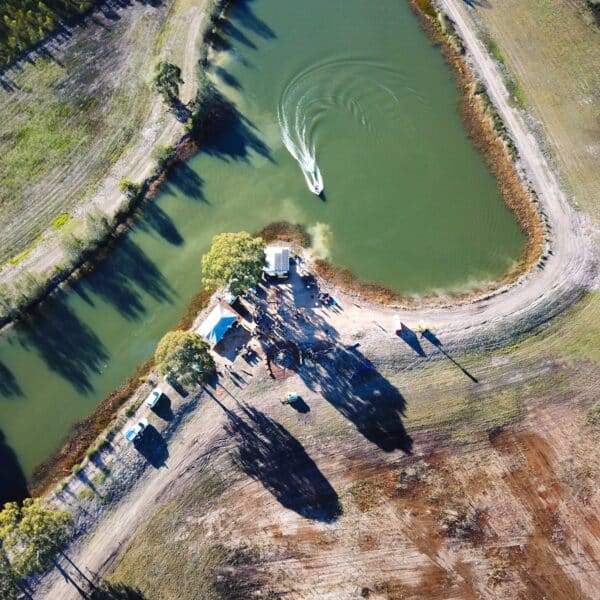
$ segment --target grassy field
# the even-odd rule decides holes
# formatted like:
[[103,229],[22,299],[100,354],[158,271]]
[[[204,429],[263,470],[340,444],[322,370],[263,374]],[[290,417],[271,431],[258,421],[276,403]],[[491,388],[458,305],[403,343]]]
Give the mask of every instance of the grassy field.
[[600,101],[600,28],[594,25],[591,14],[577,3],[561,0],[537,0],[529,2],[514,0],[492,0],[488,8],[475,10],[477,19],[490,34],[497,48],[515,75],[524,94],[524,101],[534,117],[541,122],[550,155],[555,157],[568,189],[575,194],[577,202],[597,219],[600,218]]
[[39,57],[3,75],[4,85],[0,90],[0,107],[3,117],[0,127],[0,152],[3,157],[0,169],[0,261],[19,253],[60,215],[71,211],[87,197],[137,133],[146,113],[151,92],[149,82],[155,57],[160,49],[160,35],[169,14],[167,3],[155,7],[136,4],[108,19],[97,13],[85,25],[76,29],[70,39],[50,50],[50,56]]

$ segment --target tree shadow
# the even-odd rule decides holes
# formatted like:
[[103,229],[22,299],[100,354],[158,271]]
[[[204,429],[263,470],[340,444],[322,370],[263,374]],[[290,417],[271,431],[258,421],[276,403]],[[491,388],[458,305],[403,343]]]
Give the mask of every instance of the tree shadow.
[[225,52],[231,49],[231,44],[223,34],[221,27],[224,20],[217,20],[216,25],[206,36],[206,42],[211,48],[217,52]]
[[442,354],[456,366],[470,379],[476,384],[480,381],[468,371],[461,365],[442,347],[442,343],[440,339],[428,329],[427,329],[422,332],[422,337],[428,341]]
[[463,0],[464,3],[471,8],[489,8],[491,7],[491,3],[486,0]]
[[105,581],[99,586],[94,589],[89,597],[92,600],[145,600],[145,597],[139,589],[127,585],[123,583],[114,583]]
[[300,443],[280,424],[255,408],[247,406],[239,405],[241,416],[228,409],[213,396],[229,418],[224,429],[237,443],[233,456],[234,462],[248,475],[262,484],[277,500],[282,506],[295,512],[305,518],[325,522],[334,522],[342,513],[342,507],[336,492]]
[[205,181],[191,168],[187,162],[181,162],[173,169],[169,176],[169,184],[177,188],[188,197],[202,201],[208,204],[209,203],[202,190]]
[[83,484],[90,488],[91,491],[99,497],[102,497],[102,495],[88,475],[85,469],[81,469],[76,475],[76,478],[80,480]]
[[34,347],[49,369],[68,381],[81,393],[90,393],[93,389],[89,378],[94,374],[99,373],[108,360],[109,356],[102,342],[90,327],[81,321],[68,305],[64,291],[58,291],[47,299],[39,308],[21,321],[16,328],[20,344],[26,349]]
[[7,502],[15,501],[21,502],[26,498],[30,496],[27,486],[27,482],[17,457],[13,449],[7,444],[4,433],[0,429],[0,509]]
[[312,390],[318,391],[328,402],[346,418],[353,423],[356,428],[366,439],[386,452],[400,450],[408,454],[412,452],[413,443],[403,424],[406,408],[406,401],[397,388],[389,382],[355,346],[347,347],[333,345],[322,351],[313,352],[305,358],[303,367],[299,373],[306,385]]
[[274,40],[277,36],[273,29],[267,25],[264,21],[257,17],[250,7],[252,0],[241,0],[235,4],[232,11],[232,17],[240,22],[241,25],[266,40]]
[[7,77],[5,73],[0,72],[0,87],[5,91],[11,93],[21,89],[16,83]]
[[93,295],[98,296],[113,306],[126,318],[130,320],[139,320],[147,310],[143,303],[142,293],[146,294],[155,300],[162,303],[172,303],[174,295],[173,289],[155,264],[128,235],[120,240],[118,249],[94,272],[73,286],[74,291],[85,301],[90,305],[94,305]]
[[254,152],[274,163],[269,148],[258,136],[255,127],[247,118],[242,115],[235,105],[217,90],[212,84],[208,92],[209,96],[203,111],[203,117],[195,127],[194,134],[200,145],[202,152],[226,161],[238,160],[249,163],[250,151]]
[[156,469],[166,466],[166,462],[169,456],[167,444],[165,440],[154,426],[149,424],[144,431],[142,437],[134,442],[134,446],[143,457]]
[[145,205],[143,211],[143,216],[137,221],[136,225],[140,230],[145,231],[153,230],[166,241],[171,244],[177,246],[182,245],[184,241],[173,221],[160,207],[156,202],[150,202]]
[[5,398],[18,397],[23,397],[23,392],[14,375],[10,369],[0,361],[0,395]]
[[236,41],[240,43],[253,50],[257,50],[257,46],[238,28],[234,25],[231,19],[225,18],[219,21],[219,28],[223,35]]
[[172,100],[172,103],[169,108],[172,113],[175,117],[180,123],[186,123],[190,118],[192,113],[189,107],[178,98],[177,97]]
[[[102,455],[102,451],[98,451],[91,455],[89,459],[92,464],[100,471],[106,475],[110,472],[110,469],[106,463]],[[105,443],[110,444],[109,441]]]
[[237,90],[241,90],[242,88],[241,84],[238,79],[221,66],[216,66],[212,65],[210,68],[211,72],[218,76],[223,83],[228,86],[232,88]]

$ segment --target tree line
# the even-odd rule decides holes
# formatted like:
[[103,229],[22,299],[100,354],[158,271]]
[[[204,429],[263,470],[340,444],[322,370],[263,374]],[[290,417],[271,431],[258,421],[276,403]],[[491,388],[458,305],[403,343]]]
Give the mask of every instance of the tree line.
[[0,5],[0,69],[6,66],[19,57],[22,53],[41,41],[51,32],[55,30],[71,17],[81,14],[98,4],[100,0],[1,0]]

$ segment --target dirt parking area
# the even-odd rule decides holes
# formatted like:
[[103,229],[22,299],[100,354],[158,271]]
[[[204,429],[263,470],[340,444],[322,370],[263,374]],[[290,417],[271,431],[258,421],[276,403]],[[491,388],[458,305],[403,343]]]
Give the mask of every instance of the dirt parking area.
[[[587,386],[576,381],[598,377],[596,365],[493,355],[484,360],[458,354],[444,355],[419,331],[403,337],[394,331],[394,319],[385,320],[364,308],[361,321],[347,306],[352,300],[329,291],[336,304],[319,302],[319,291],[293,274],[290,280],[263,286],[254,299],[244,300],[246,341],[256,351],[249,354],[239,348],[236,332],[218,352],[220,376],[201,393],[184,398],[169,389],[171,418],[149,415],[161,441],[161,462],[119,442],[105,457],[108,480],[94,484],[98,492],[87,498],[85,480],[68,486],[61,498],[76,496],[82,530],[87,522],[99,524],[71,550],[71,556],[93,583],[104,577],[148,598],[440,598],[593,598],[600,581],[599,493],[600,463],[596,430],[584,421],[592,399]],[[271,349],[285,341],[300,350],[285,379],[272,376],[267,359]],[[40,586],[39,597],[77,598],[75,586],[54,573]],[[78,586],[89,585],[68,565],[64,565]],[[290,390],[298,395],[298,401],[282,403]],[[260,337],[250,335],[260,325],[255,315],[262,313]]]

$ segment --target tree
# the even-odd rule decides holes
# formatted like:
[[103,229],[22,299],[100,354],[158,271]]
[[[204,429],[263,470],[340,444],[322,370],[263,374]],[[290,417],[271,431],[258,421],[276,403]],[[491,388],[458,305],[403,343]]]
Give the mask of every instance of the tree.
[[153,81],[154,86],[157,92],[161,94],[165,102],[170,106],[174,105],[179,93],[179,85],[184,83],[181,77],[181,69],[175,64],[165,61],[160,61],[155,68],[155,73]]
[[209,252],[202,257],[203,284],[209,288],[214,289],[220,286],[228,286],[232,294],[238,295],[257,284],[261,277],[263,269],[266,264],[265,251],[265,244],[262,238],[255,238],[245,232],[237,233],[224,233],[214,237]]
[[0,559],[0,580],[2,584],[12,581],[16,584],[16,579],[43,572],[51,566],[57,553],[64,549],[70,536],[71,515],[67,512],[53,510],[42,505],[39,499],[26,498],[21,508],[16,502],[6,503],[0,514],[0,542],[2,555]]
[[155,353],[155,360],[161,373],[175,379],[184,385],[201,385],[205,383],[215,370],[215,363],[210,353],[208,344],[195,333],[187,331],[174,331],[166,334],[159,343]]
[[128,200],[128,201],[132,202],[138,198],[141,192],[142,187],[139,183],[135,183],[127,179],[123,179],[119,181],[118,185],[120,192],[124,194]]

